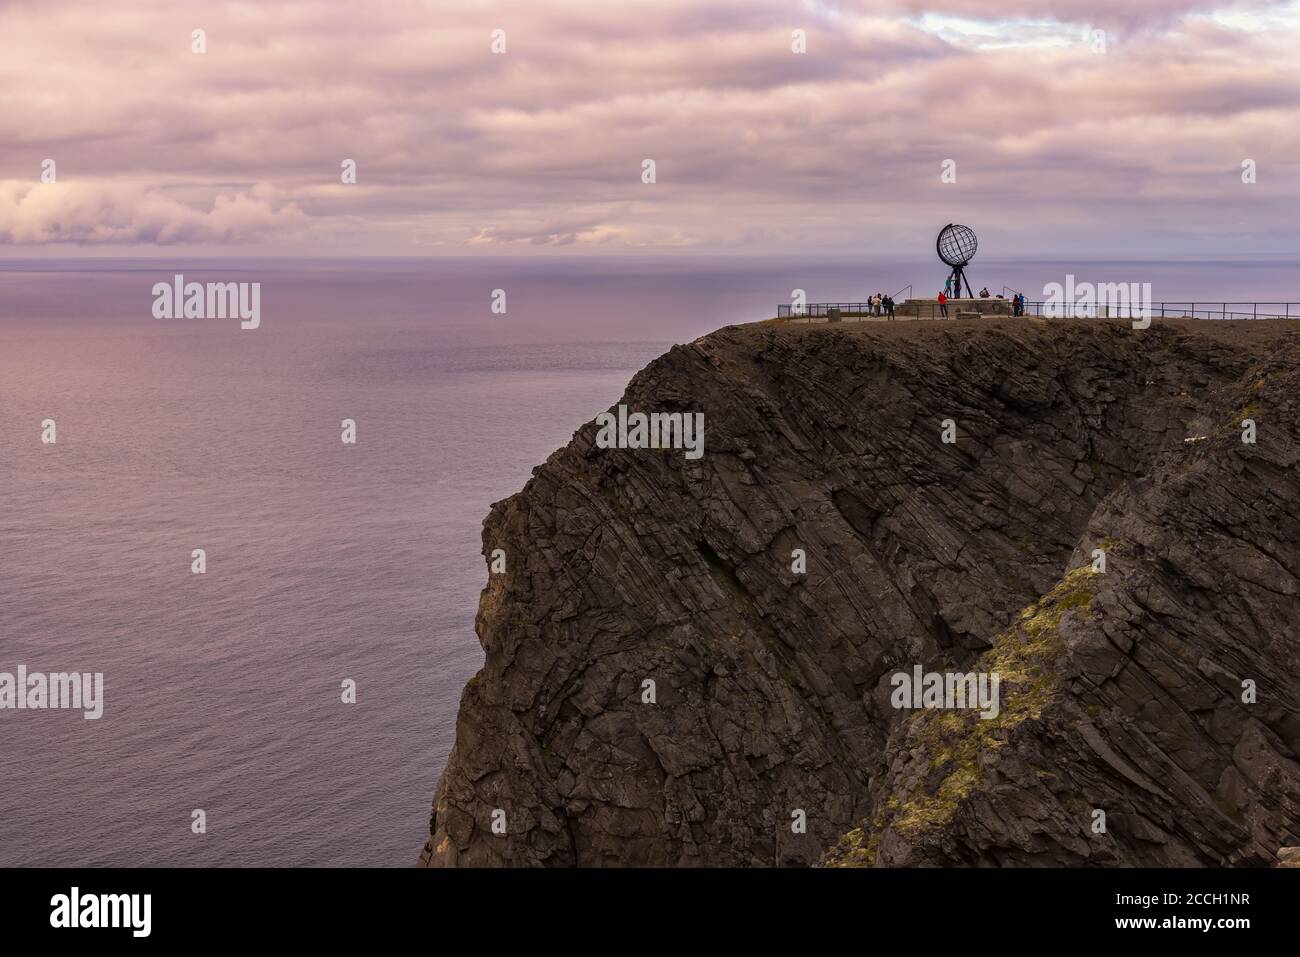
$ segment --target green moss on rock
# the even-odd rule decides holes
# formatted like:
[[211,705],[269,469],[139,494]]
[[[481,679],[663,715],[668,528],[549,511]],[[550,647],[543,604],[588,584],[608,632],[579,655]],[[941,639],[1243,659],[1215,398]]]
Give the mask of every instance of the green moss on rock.
[[1088,564],[1069,572],[1050,592],[1021,611],[1012,627],[997,637],[992,648],[983,655],[973,670],[999,674],[1001,708],[996,718],[984,719],[974,710],[921,710],[911,717],[907,734],[909,746],[919,746],[931,772],[948,771],[930,788],[924,784],[935,776],[932,772],[908,793],[890,796],[868,832],[860,828],[850,834],[857,834],[837,861],[837,866],[860,866],[873,862],[882,832],[888,827],[910,842],[948,824],[981,781],[981,758],[1004,746],[1014,729],[1026,721],[1038,720],[1058,688],[1057,663],[1064,648],[1059,626],[1066,613],[1086,609],[1093,601],[1096,574]]

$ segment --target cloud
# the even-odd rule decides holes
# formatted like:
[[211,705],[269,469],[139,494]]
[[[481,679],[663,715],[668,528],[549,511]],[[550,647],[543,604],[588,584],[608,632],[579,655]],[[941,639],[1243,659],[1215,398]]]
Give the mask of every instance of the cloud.
[[[413,246],[465,251],[655,248],[894,250],[937,223],[977,217],[990,241],[1007,249],[1109,249],[1115,232],[1172,251],[1212,242],[1215,220],[1249,211],[1260,249],[1293,240],[1300,189],[1300,79],[1284,69],[1300,36],[1300,4],[1187,0],[809,0],[629,0],[618,4],[396,0],[363,8],[321,0],[285,0],[279,3],[51,0],[0,6],[0,141],[0,241],[21,249],[63,244],[273,248],[289,252],[409,252]],[[1259,163],[1259,182],[1247,188],[1236,173],[1245,157]],[[57,188],[36,182],[46,157],[59,161]],[[339,163],[357,160],[358,184],[340,184]],[[1086,43],[1084,27],[1106,30],[1104,53]],[[207,54],[189,51],[196,26],[207,30]],[[506,29],[508,53],[492,55],[490,34]],[[957,183],[940,184],[941,162],[957,161]],[[806,30],[808,54],[791,53],[793,29]],[[640,182],[645,158],[657,161],[658,183]]]
[[266,187],[255,187],[252,193],[219,194],[210,209],[195,208],[152,188],[108,182],[28,183],[11,181],[0,182],[0,241],[16,244],[154,244],[163,246],[191,243],[238,244],[291,233],[302,227],[306,218],[294,204],[275,203]]
[[468,241],[470,245],[482,245],[524,243],[534,245],[564,246],[578,243],[591,244],[605,244],[616,240],[620,235],[620,231],[597,222],[561,221],[551,220],[536,226],[503,227],[493,226],[483,227]]

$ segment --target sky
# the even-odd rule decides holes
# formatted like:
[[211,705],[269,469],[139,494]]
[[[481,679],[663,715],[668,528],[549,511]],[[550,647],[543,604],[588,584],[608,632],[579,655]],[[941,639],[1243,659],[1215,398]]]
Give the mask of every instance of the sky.
[[[999,256],[1224,259],[1295,256],[1300,192],[1300,2],[1164,0],[845,0],[526,0],[522,2],[293,0],[189,3],[184,0],[0,0],[0,258],[140,256],[452,256],[719,255],[930,256],[939,226],[967,222]],[[355,161],[356,183],[343,183],[345,160]]]

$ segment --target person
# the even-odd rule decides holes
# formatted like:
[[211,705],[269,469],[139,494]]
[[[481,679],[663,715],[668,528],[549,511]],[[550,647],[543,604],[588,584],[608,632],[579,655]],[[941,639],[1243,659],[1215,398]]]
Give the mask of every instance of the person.
[[989,298],[990,293],[986,286],[981,289],[980,296],[982,298]]
[[1013,298],[1013,312],[1015,316],[1023,316],[1024,304],[1024,295],[1017,292]]
[[882,298],[880,293],[877,293],[873,298],[873,314],[878,318],[881,314],[881,302]]
[[941,291],[938,296],[938,301],[941,317],[946,319],[948,317],[947,302],[948,297],[946,291]]
[[944,291],[945,299],[951,296],[952,292],[952,278],[950,275],[945,282]]
[[888,318],[891,321],[895,319],[895,302],[892,297],[892,295],[885,296],[885,305]]

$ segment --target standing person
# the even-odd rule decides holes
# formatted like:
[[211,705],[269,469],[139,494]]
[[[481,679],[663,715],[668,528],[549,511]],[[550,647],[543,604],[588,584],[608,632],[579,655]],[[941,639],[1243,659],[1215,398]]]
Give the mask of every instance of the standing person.
[[895,319],[895,303],[891,295],[885,296],[885,303],[888,319],[892,321]]
[[946,291],[941,291],[938,296],[938,302],[942,319],[943,318],[948,318],[947,302],[948,298]]
[[952,278],[950,275],[945,281],[944,292],[945,300],[951,296],[952,292]]

